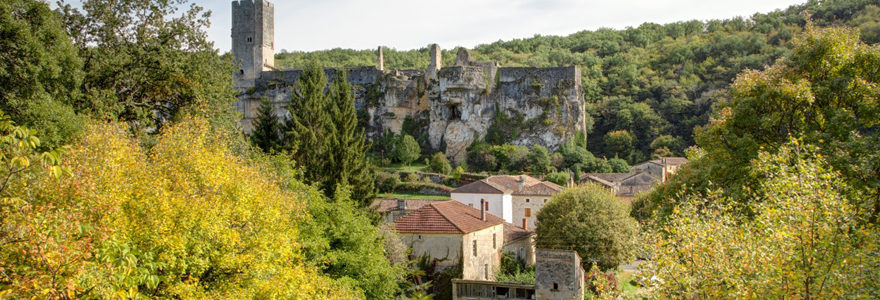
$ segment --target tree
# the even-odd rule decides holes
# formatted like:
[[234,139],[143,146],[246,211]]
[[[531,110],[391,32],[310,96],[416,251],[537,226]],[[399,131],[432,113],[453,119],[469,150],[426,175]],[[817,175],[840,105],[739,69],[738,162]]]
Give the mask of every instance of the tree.
[[408,135],[402,135],[396,144],[393,151],[393,155],[398,161],[407,165],[419,158],[420,152],[420,148],[418,144],[412,136]]
[[628,163],[623,159],[618,158],[608,159],[608,164],[612,167],[612,172],[617,173],[626,173],[630,172],[630,167]]
[[335,198],[336,191],[346,185],[351,191],[351,196],[362,208],[370,205],[375,193],[374,178],[375,174],[365,156],[367,151],[371,147],[367,143],[364,130],[358,128],[358,122],[351,85],[348,81],[347,74],[344,70],[337,70],[337,73],[330,85],[328,93],[329,107],[329,118],[331,126],[329,133],[330,142],[328,146],[329,160],[324,171],[328,173],[325,177],[328,197]]
[[554,183],[555,183],[561,186],[565,186],[568,182],[570,176],[568,172],[554,172],[547,174],[546,179],[547,180]]
[[452,170],[451,164],[446,157],[442,152],[438,152],[431,156],[429,167],[432,171],[443,174],[449,174]]
[[754,196],[766,200],[748,204],[757,215],[752,218],[742,218],[742,210],[729,202],[711,198],[725,196],[720,193],[712,193],[706,199],[690,198],[673,212],[668,221],[656,224],[649,247],[654,256],[644,269],[646,277],[656,276],[657,280],[652,280],[657,296],[673,298],[873,298],[880,294],[878,281],[880,261],[876,255],[878,231],[874,225],[865,222],[863,214],[859,212],[857,199],[862,196],[858,191],[850,188],[836,170],[828,164],[815,146],[805,146],[797,139],[772,154],[763,151],[752,166],[764,175]]
[[[302,190],[287,190],[258,163],[247,162],[231,153],[223,135],[216,132],[204,119],[169,125],[150,150],[143,148],[126,131],[124,124],[96,124],[89,127],[81,140],[71,147],[62,165],[76,176],[41,176],[33,178],[16,190],[22,203],[2,212],[14,212],[13,218],[5,219],[3,228],[17,228],[15,242],[0,246],[0,287],[6,296],[17,298],[43,297],[58,298],[238,298],[362,298],[362,292],[345,281],[324,276],[305,262],[300,248],[298,224],[306,218],[304,205],[322,196],[319,192],[300,183]],[[10,203],[4,195],[2,205]]]
[[269,152],[280,150],[283,144],[282,137],[282,126],[275,114],[273,110],[273,105],[268,99],[264,99],[258,109],[257,117],[254,126],[254,131],[252,132],[251,139],[252,143],[264,151]]
[[327,191],[336,187],[325,185],[329,179],[325,177],[327,170],[326,166],[330,163],[330,150],[332,139],[331,130],[334,130],[327,110],[328,106],[328,96],[323,92],[327,83],[324,70],[317,65],[313,64],[304,69],[297,81],[297,89],[291,96],[291,102],[288,109],[291,113],[291,117],[288,122],[287,129],[287,139],[290,143],[289,147],[292,152],[291,157],[302,172],[305,181],[319,185],[322,190]]
[[541,146],[536,144],[531,147],[528,158],[529,162],[529,167],[530,171],[535,172],[543,173],[549,171],[550,167],[550,161],[549,152],[546,147]]
[[583,268],[589,268],[594,261],[601,268],[607,270],[630,261],[633,257],[638,224],[629,214],[631,210],[626,202],[618,200],[609,190],[595,184],[585,184],[568,188],[554,195],[550,202],[537,213],[536,243],[539,248],[574,250],[583,258]]
[[236,99],[232,83],[233,61],[231,57],[221,57],[207,37],[206,29],[209,25],[210,13],[196,5],[188,5],[189,0],[122,0],[118,1],[84,0],[78,8],[63,2],[59,10],[64,18],[69,36],[73,39],[83,63],[84,78],[79,88],[84,96],[74,103],[74,108],[98,119],[127,121],[133,132],[140,135],[158,132],[165,125],[180,119],[188,113],[207,117],[214,125],[229,131],[235,130],[239,120],[232,104]]
[[[320,269],[322,273],[339,280],[345,284],[354,286],[363,291],[367,299],[392,299],[399,290],[399,285],[404,279],[405,263],[393,264],[386,255],[386,242],[382,237],[379,228],[373,225],[368,215],[358,208],[358,203],[350,200],[347,187],[337,191],[337,198],[330,202],[319,196],[308,203],[308,210],[312,220],[300,223],[300,234],[298,241],[302,244],[305,260]],[[393,235],[389,238],[399,238]]]
[[82,132],[86,120],[75,112],[72,105],[80,95],[79,90],[83,77],[82,67],[83,63],[65,30],[59,15],[50,9],[48,3],[32,0],[12,0],[0,3],[0,31],[3,37],[0,42],[0,110],[6,111],[12,121],[36,131],[36,135],[41,137],[43,146],[55,147],[72,140]]
[[624,130],[619,130],[617,131],[612,131],[606,134],[605,139],[605,149],[607,153],[615,157],[629,157],[630,152],[633,148],[634,138],[628,131]]

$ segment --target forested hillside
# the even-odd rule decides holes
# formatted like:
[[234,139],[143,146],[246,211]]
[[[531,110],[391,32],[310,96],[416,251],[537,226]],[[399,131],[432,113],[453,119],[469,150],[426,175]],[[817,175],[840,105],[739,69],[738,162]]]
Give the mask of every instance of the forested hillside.
[[[634,163],[649,158],[653,152],[663,155],[682,155],[685,148],[694,144],[693,135],[694,126],[706,124],[714,104],[728,97],[726,90],[737,74],[746,69],[762,69],[790,51],[792,38],[803,31],[807,18],[817,26],[845,25],[857,29],[866,43],[873,44],[880,40],[880,0],[844,0],[839,1],[814,1],[765,14],[756,14],[748,18],[702,21],[686,21],[662,25],[649,23],[623,30],[605,29],[578,32],[567,36],[538,36],[475,46],[470,55],[476,59],[498,61],[503,66],[522,66],[545,67],[569,65],[582,65],[585,94],[589,112],[593,118],[592,130],[588,133],[588,148],[595,156],[620,157]],[[283,52],[276,55],[276,64],[283,67],[302,67],[307,61],[327,66],[375,65],[375,49],[363,50],[334,49],[314,52]],[[406,51],[384,50],[385,66],[389,68],[425,68],[429,62],[427,48]],[[452,64],[456,49],[445,49],[443,53],[444,65]]]

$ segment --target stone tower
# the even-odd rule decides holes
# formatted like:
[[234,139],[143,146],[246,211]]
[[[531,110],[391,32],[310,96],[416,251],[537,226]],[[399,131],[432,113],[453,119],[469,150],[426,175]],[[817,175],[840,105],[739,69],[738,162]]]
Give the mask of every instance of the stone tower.
[[438,44],[433,44],[429,46],[430,50],[430,63],[427,72],[426,76],[428,80],[437,79],[437,73],[442,67],[442,52]]
[[237,0],[232,2],[232,29],[231,33],[232,43],[232,51],[236,60],[241,63],[235,77],[235,87],[253,87],[255,79],[260,78],[262,71],[268,71],[274,69],[274,4],[264,0]]

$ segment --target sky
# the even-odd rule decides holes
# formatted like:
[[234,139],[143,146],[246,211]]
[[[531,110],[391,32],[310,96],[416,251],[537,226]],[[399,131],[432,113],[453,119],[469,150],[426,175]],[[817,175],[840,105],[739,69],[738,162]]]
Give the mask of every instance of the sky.
[[[275,51],[308,51],[337,48],[372,49],[380,45],[401,50],[421,48],[435,42],[445,49],[451,49],[457,46],[472,48],[477,45],[502,40],[531,37],[535,35],[568,35],[579,31],[606,28],[622,29],[630,26],[636,27],[645,22],[664,24],[678,21],[724,19],[740,16],[747,17],[759,12],[764,13],[802,3],[807,0],[746,0],[724,1],[700,0],[435,0],[271,0],[275,7]],[[212,26],[209,30],[209,36],[223,53],[230,49],[231,0],[198,0],[194,2],[212,11]]]

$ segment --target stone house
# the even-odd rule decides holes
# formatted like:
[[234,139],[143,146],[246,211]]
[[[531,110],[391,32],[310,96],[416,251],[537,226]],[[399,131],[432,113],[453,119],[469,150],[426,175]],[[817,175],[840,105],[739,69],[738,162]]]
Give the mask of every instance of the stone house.
[[502,248],[503,252],[512,252],[520,260],[524,262],[528,266],[535,265],[535,242],[536,234],[532,231],[527,230],[516,226],[510,223],[505,222],[503,227],[504,235],[504,245]]
[[456,300],[479,300],[502,299],[528,300],[532,299],[545,300],[557,300],[584,299],[584,294],[586,290],[585,279],[586,274],[581,265],[581,259],[575,251],[565,250],[537,249],[537,255],[535,279],[535,285],[518,284],[481,280],[453,279],[452,298]]
[[451,198],[473,207],[479,207],[481,201],[485,201],[489,213],[502,217],[506,221],[527,230],[535,227],[537,213],[550,199],[556,193],[564,188],[549,181],[543,181],[527,175],[512,176],[508,175],[499,175],[476,181],[460,187],[451,191]]
[[484,210],[479,210],[456,201],[441,201],[428,204],[409,214],[396,220],[394,224],[404,243],[411,248],[413,256],[429,255],[436,262],[438,270],[453,266],[461,262],[463,279],[478,280],[494,280],[500,264],[504,235],[504,220],[488,213]]
[[688,162],[687,158],[681,157],[665,157],[634,165],[632,168],[633,171],[643,171],[657,178],[662,182],[664,182],[675,173],[680,166],[685,164]]
[[642,170],[628,173],[589,173],[582,175],[581,182],[591,182],[599,184],[611,190],[618,199],[631,201],[637,195],[651,190],[659,181],[659,179]]

